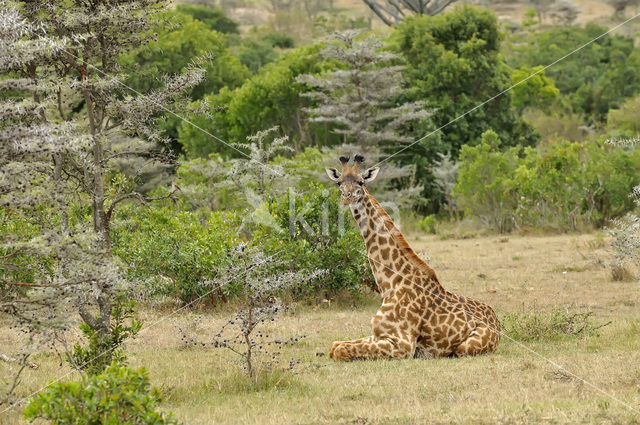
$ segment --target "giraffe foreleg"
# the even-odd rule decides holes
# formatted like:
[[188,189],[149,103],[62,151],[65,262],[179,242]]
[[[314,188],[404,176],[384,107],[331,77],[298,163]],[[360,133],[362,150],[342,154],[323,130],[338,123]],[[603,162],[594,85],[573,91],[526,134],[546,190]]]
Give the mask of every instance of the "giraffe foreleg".
[[373,337],[369,336],[370,337],[366,337],[355,340],[337,341],[334,342],[331,347],[329,351],[329,354],[330,358],[333,358],[333,353],[337,347],[343,344],[354,344],[359,343],[370,342],[371,341]]
[[379,338],[372,336],[355,341],[339,341],[334,343],[330,350],[330,357],[337,361],[346,361],[358,359],[380,359],[403,358],[412,358],[415,350],[415,339],[391,337],[385,338]]

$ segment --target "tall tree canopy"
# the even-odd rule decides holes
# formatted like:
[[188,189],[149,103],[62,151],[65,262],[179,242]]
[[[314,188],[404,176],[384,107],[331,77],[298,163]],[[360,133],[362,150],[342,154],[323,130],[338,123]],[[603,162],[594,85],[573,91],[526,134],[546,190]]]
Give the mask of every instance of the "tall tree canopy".
[[[431,199],[429,209],[437,209],[437,205],[442,201],[432,182],[431,166],[438,153],[450,153],[456,159],[461,147],[466,144],[474,145],[479,142],[482,133],[494,128],[506,147],[518,144],[531,145],[538,139],[532,127],[525,123],[512,106],[511,92],[507,92],[479,107],[484,102],[502,92],[511,85],[511,73],[500,54],[501,37],[496,16],[489,10],[465,5],[456,7],[453,11],[434,16],[411,16],[399,25],[394,34],[396,47],[407,62],[405,74],[410,88],[406,94],[407,100],[422,100],[435,109],[432,126],[424,127],[416,126],[414,133],[416,141],[427,134],[431,135],[404,152],[403,160],[418,165],[418,173],[425,187],[425,197]],[[432,133],[434,128],[441,128],[440,132]]]

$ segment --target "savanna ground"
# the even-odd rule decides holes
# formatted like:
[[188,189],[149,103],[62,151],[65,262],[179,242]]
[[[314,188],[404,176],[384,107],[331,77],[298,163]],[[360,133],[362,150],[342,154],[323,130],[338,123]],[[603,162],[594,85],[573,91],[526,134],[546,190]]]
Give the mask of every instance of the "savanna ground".
[[[361,337],[370,334],[369,319],[378,307],[373,298],[354,307],[326,302],[319,307],[301,306],[278,321],[273,330],[285,336],[301,332],[307,336],[287,353],[302,360],[294,375],[270,375],[259,389],[245,390],[238,366],[228,352],[184,345],[179,328],[197,334],[204,342],[226,319],[229,312],[183,311],[154,325],[152,324],[172,311],[167,307],[142,310],[145,328],[127,347],[132,367],[144,365],[149,369],[152,383],[164,390],[164,408],[172,411],[184,424],[275,423],[309,424],[322,423],[391,424],[435,423],[506,424],[535,423],[564,424],[584,423],[639,424],[640,415],[527,350],[532,350],[640,411],[640,288],[637,281],[615,282],[603,261],[606,255],[606,241],[594,234],[583,235],[486,237],[442,240],[435,236],[412,237],[412,245],[428,257],[444,285],[453,291],[489,302],[503,320],[508,313],[537,312],[543,316],[558,311],[592,311],[592,325],[609,324],[591,333],[575,336],[549,335],[518,345],[503,336],[497,353],[473,358],[335,363],[326,356],[332,340]],[[39,369],[27,371],[21,393],[27,395],[70,368],[51,353],[34,357]],[[0,346],[17,344],[16,334],[5,325],[0,331]],[[0,424],[22,423],[18,410],[0,416]],[[0,372],[7,373],[9,365],[0,363]]]

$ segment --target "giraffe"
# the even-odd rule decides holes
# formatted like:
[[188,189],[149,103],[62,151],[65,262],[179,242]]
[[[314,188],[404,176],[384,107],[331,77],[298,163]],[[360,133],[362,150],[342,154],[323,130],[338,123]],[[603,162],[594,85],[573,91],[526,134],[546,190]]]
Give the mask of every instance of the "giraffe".
[[387,213],[368,191],[365,184],[374,180],[380,169],[375,167],[360,173],[360,165],[365,159],[360,155],[355,155],[353,165],[349,167],[349,158],[341,157],[342,173],[333,168],[326,169],[329,178],[340,187],[342,204],[348,205],[365,241],[368,258],[383,303],[371,321],[374,335],[356,340],[334,342],[330,349],[330,357],[337,361],[360,359],[466,356],[491,352],[496,349],[500,338],[500,324],[493,309],[485,303],[452,293],[444,288],[439,282],[434,271],[415,253]]

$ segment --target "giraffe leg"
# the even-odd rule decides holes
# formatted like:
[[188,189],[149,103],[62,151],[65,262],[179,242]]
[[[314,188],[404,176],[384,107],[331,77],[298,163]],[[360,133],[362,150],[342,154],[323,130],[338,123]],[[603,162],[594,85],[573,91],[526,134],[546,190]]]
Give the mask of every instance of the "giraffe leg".
[[333,359],[333,352],[335,351],[336,347],[340,346],[342,344],[352,344],[357,343],[370,342],[371,341],[373,337],[369,336],[370,337],[366,337],[355,340],[337,341],[334,342],[331,347],[329,351],[329,357]]
[[494,351],[497,344],[498,334],[493,330],[485,326],[477,326],[461,344],[454,351],[455,355],[459,357],[466,356],[472,356],[489,352]]
[[346,361],[358,359],[406,358],[412,358],[415,350],[415,339],[389,337],[391,338],[378,338],[373,336],[357,341],[342,341],[334,343],[330,351],[330,357],[337,361]]

